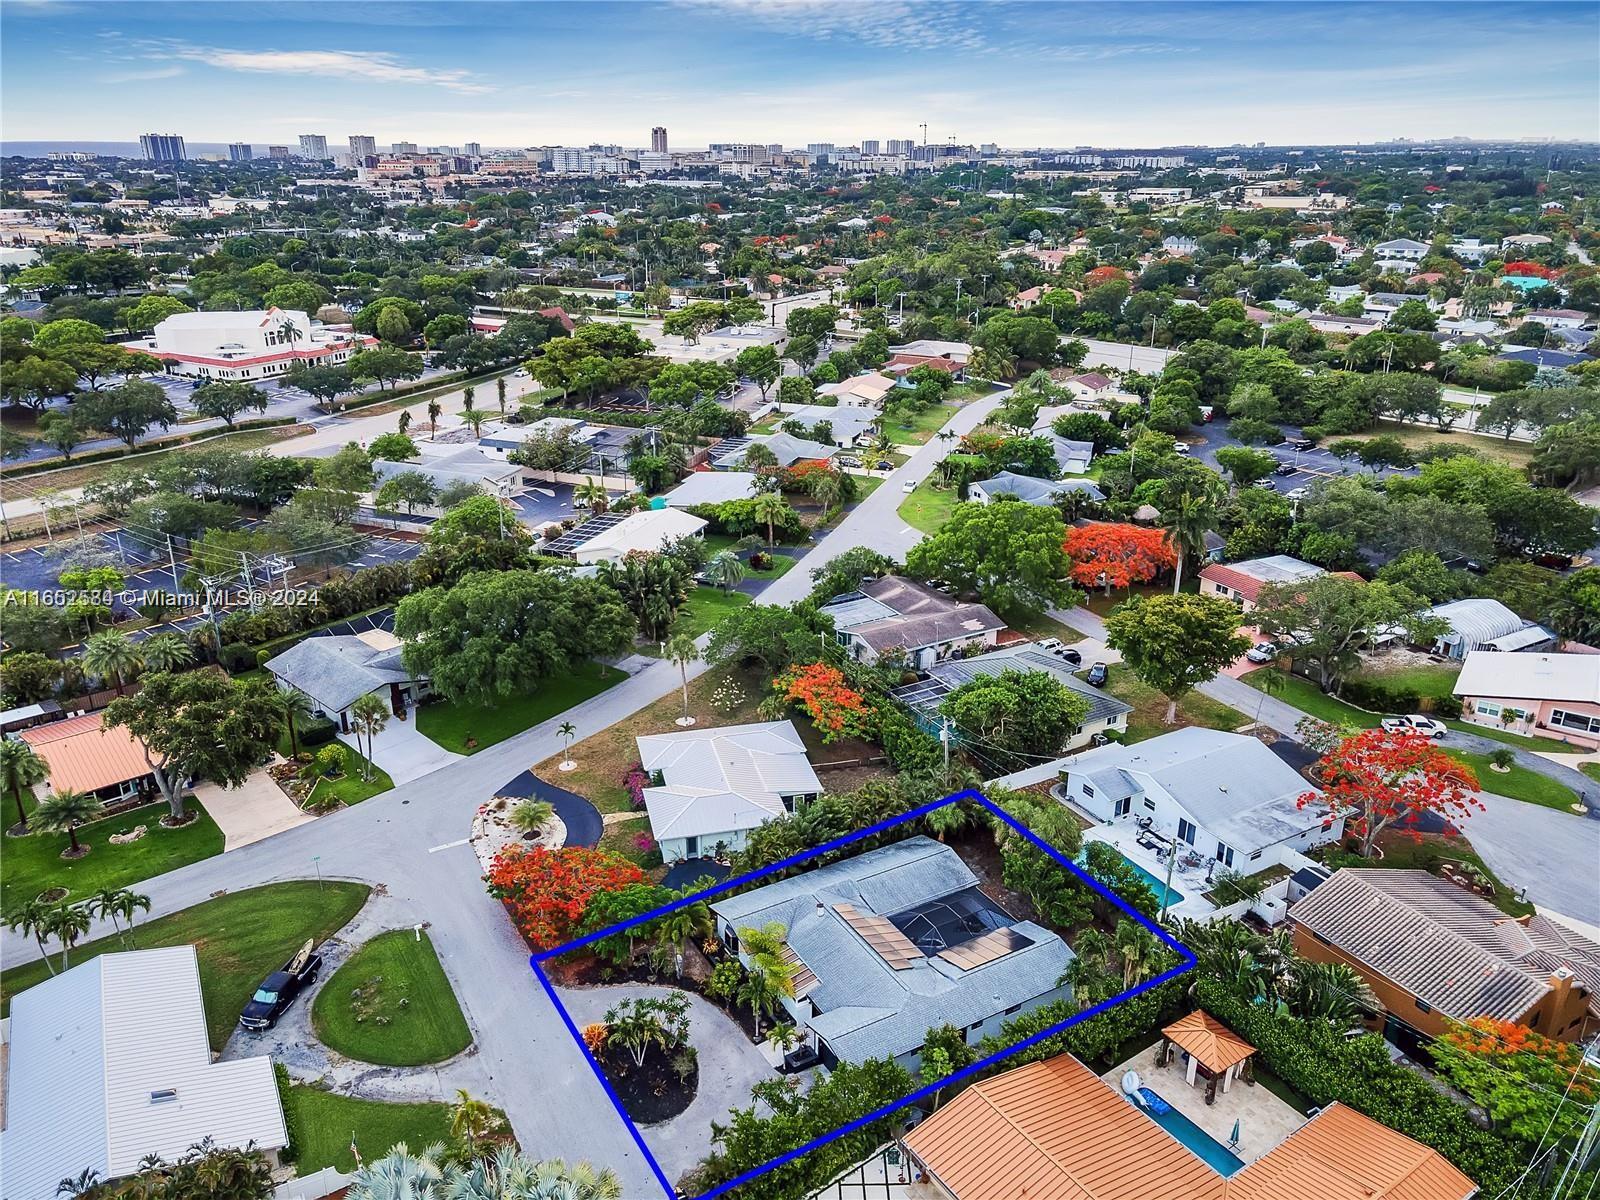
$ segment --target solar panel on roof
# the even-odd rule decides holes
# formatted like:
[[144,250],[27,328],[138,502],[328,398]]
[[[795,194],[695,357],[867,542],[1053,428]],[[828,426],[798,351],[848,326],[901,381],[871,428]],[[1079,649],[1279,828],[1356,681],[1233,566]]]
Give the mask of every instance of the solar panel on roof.
[[611,512],[592,517],[544,546],[543,553],[556,555],[571,554],[598,535],[627,519],[630,514]]
[[793,987],[793,995],[795,999],[803,999],[818,982],[816,976],[788,943],[784,943],[780,952],[780,960],[792,968],[791,982]]
[[834,904],[834,909],[893,970],[907,970],[925,956],[886,918],[871,914],[863,914],[847,903]]
[[1011,928],[1001,928],[973,940],[940,952],[939,957],[964,970],[984,965],[1031,944],[1028,938]]

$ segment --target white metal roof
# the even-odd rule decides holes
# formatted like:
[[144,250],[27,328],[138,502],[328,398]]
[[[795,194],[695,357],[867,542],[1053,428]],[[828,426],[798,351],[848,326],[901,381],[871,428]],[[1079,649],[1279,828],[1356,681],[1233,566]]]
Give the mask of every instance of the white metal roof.
[[1560,653],[1544,654],[1473,651],[1467,654],[1454,689],[1455,694],[1463,696],[1513,699],[1600,703],[1600,655]]
[[660,551],[663,545],[680,537],[694,535],[704,529],[707,522],[703,519],[673,508],[646,510],[632,514],[622,521],[598,532],[595,537],[580,544],[575,551],[581,560],[619,559],[631,551]]
[[1470,651],[1487,642],[1515,632],[1523,628],[1526,622],[1514,612],[1498,601],[1491,598],[1469,598],[1434,606],[1426,615],[1444,619],[1450,626],[1452,632],[1440,640],[1448,642],[1464,642],[1466,649]]
[[184,946],[103,955],[20,993],[13,999],[9,1027],[4,1131],[0,1131],[5,1200],[52,1200],[60,1180],[92,1167],[104,1180],[133,1172],[150,1153],[171,1161],[208,1136],[220,1146],[278,1149],[288,1142],[270,1058],[264,1057],[212,1063],[195,948]]
[[822,792],[822,786],[810,764],[803,743],[792,722],[785,720],[718,728],[691,729],[637,738],[641,764],[646,771],[662,773],[663,786],[643,789],[646,805],[656,839],[723,833],[752,828],[786,812],[782,797]]
[[667,505],[676,508],[685,508],[703,504],[713,504],[752,497],[757,476],[754,472],[738,471],[697,471],[690,474],[675,488],[663,496]]

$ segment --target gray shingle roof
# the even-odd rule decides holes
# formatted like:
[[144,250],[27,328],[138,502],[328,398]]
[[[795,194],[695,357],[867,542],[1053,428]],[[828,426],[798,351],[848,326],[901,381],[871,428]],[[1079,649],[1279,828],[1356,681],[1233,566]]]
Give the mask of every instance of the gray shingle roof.
[[711,904],[718,917],[737,928],[775,921],[786,927],[788,944],[819,982],[807,993],[819,1012],[808,1021],[841,1059],[855,1062],[910,1053],[921,1047],[929,1027],[945,1024],[967,1026],[1051,992],[1073,955],[1058,936],[1028,921],[1009,924],[1028,944],[983,965],[964,969],[941,957],[918,959],[909,969],[894,971],[832,907],[847,903],[861,913],[888,917],[975,886],[976,879],[952,848],[918,836]]
[[[1550,990],[1549,975],[1565,964],[1591,989],[1600,981],[1600,946],[1541,917],[1532,918],[1526,927],[1477,896],[1423,870],[1343,868],[1291,909],[1290,919],[1446,1015],[1463,1020],[1482,1015],[1511,1020],[1521,1016]],[[1591,993],[1590,1011],[1600,1013],[1600,1001]]]
[[362,695],[393,683],[407,683],[417,678],[404,668],[399,648],[378,650],[353,635],[311,636],[268,661],[265,668],[280,681],[306,694],[329,712],[337,712],[347,707]]
[[1005,629],[1007,624],[985,605],[961,601],[902,576],[887,575],[863,585],[859,591],[834,598],[821,610],[833,619],[836,631],[848,631],[879,652],[896,647],[910,650]]
[[1084,492],[1094,503],[1102,501],[1106,498],[1092,480],[1044,480],[1011,472],[1001,472],[992,477],[974,484],[989,496],[1010,495],[1030,504],[1050,505],[1058,495],[1073,491]]
[[977,678],[999,675],[1005,670],[1044,671],[1090,702],[1085,724],[1092,724],[1132,710],[1130,705],[1084,682],[1075,675],[1068,662],[1030,643],[1021,643],[969,658],[953,659],[927,667],[928,679],[894,689],[892,695],[920,711],[933,712],[951,691]]

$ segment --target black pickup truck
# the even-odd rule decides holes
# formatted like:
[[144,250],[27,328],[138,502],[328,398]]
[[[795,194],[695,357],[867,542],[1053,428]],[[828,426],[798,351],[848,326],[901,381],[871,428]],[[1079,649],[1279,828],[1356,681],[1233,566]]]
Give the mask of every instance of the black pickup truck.
[[259,986],[241,1013],[238,1026],[247,1031],[256,1032],[271,1029],[300,993],[317,979],[323,964],[322,956],[316,952],[312,942],[308,941],[281,969],[270,974]]

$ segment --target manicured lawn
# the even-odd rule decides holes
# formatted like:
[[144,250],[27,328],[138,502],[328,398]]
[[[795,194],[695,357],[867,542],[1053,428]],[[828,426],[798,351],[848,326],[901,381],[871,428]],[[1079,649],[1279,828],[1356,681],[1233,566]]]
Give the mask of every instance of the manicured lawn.
[[927,534],[934,534],[949,520],[959,499],[954,489],[936,489],[930,480],[924,480],[899,505],[899,515],[907,524]]
[[[695,638],[707,632],[729,614],[751,602],[752,596],[738,591],[724,591],[718,587],[696,586],[678,612],[670,629],[670,635],[685,633]],[[642,653],[658,655],[660,650],[659,643],[640,648]],[[763,573],[751,572],[749,577],[766,579],[777,577],[777,571]],[[775,558],[775,562],[786,561],[792,564],[795,560],[781,560]]]
[[[140,949],[196,944],[211,1048],[220,1052],[235,1026],[240,1011],[264,976],[279,968],[308,938],[321,942],[351,921],[365,902],[370,889],[364,884],[345,882],[290,881],[231,893],[158,919],[138,924],[127,939],[127,948]],[[11,996],[48,978],[49,972],[44,962],[36,961],[6,971],[0,985],[0,997],[7,1005]],[[70,955],[73,965],[125,947],[115,935],[77,946]]]
[[[4,837],[0,850],[5,865],[0,874],[0,910],[9,912],[47,889],[59,886],[69,888],[68,900],[78,900],[99,890],[125,887],[223,852],[224,836],[199,801],[190,796],[189,809],[199,811],[199,818],[181,829],[164,829],[159,822],[170,811],[165,801],[143,807],[82,827],[78,832],[79,844],[91,847],[89,854],[71,862],[59,856],[71,844],[67,835],[36,832],[24,837]],[[113,845],[109,837],[145,825],[145,836],[126,845]],[[16,817],[12,800],[5,800],[5,824],[10,825]]]
[[1516,764],[1503,773],[1493,770],[1488,755],[1452,749],[1447,751],[1451,757],[1472,768],[1478,779],[1481,790],[1514,799],[1557,809],[1569,811],[1578,798],[1574,791],[1555,780]]
[[348,807],[392,789],[394,785],[391,778],[381,769],[372,764],[370,780],[364,777],[368,767],[368,760],[348,745],[336,740],[328,744],[339,746],[344,752],[343,775],[337,779],[324,778],[318,781],[306,803],[313,808],[334,797]]
[[1580,754],[1587,752],[1585,747],[1550,738],[1528,736],[1500,729],[1459,720],[1448,719],[1443,722],[1448,728],[1460,732],[1476,734],[1512,746],[1535,752]]
[[356,1169],[351,1149],[352,1135],[364,1163],[384,1156],[394,1144],[404,1142],[414,1153],[435,1142],[449,1142],[451,1105],[443,1103],[393,1103],[342,1096],[306,1085],[296,1084],[280,1089],[287,1124],[296,1149],[296,1169],[302,1176],[330,1166],[347,1173]]
[[[596,662],[585,662],[564,678],[551,680],[535,695],[499,701],[490,706],[474,706],[445,701],[419,707],[415,716],[418,730],[447,750],[467,755],[500,742],[555,716],[604,691],[626,678],[623,672]],[[477,739],[474,747],[467,747],[468,736]]]
[[312,1016],[316,1035],[333,1050],[359,1061],[390,1066],[414,1066],[443,1061],[466,1049],[473,1039],[428,935],[404,929],[381,934],[361,946],[332,976],[317,994]]
[[1197,692],[1190,692],[1178,705],[1176,725],[1168,725],[1165,721],[1167,698],[1141,681],[1126,666],[1112,665],[1105,691],[1134,707],[1128,716],[1125,743],[1134,743],[1185,726],[1198,726],[1231,731],[1249,722],[1250,717]]
[[[1532,459],[1534,452],[1532,445],[1468,432],[1452,431],[1445,433],[1438,430],[1381,419],[1372,436],[1391,436],[1397,438],[1410,449],[1417,450],[1430,444],[1441,443],[1466,447],[1489,459],[1503,462],[1518,467],[1523,467]],[[1351,462],[1352,473],[1359,469],[1359,464]]]
[[919,445],[927,443],[959,410],[961,406],[948,403],[944,403],[916,413],[897,412],[886,415],[883,421],[883,433],[893,442],[903,445]]
[[1291,675],[1274,667],[1263,667],[1249,672],[1241,677],[1244,683],[1263,691],[1263,679],[1270,675],[1281,679],[1284,686],[1274,694],[1276,698],[1320,720],[1334,724],[1368,728],[1379,725],[1380,715],[1356,708],[1332,696],[1325,694],[1313,683],[1299,676]]
[[1070,645],[1083,639],[1083,635],[1076,630],[1043,614],[1029,614],[1025,615],[1009,617],[1008,622],[1011,628],[1036,640],[1055,637],[1066,644]]
[[1600,763],[1591,762],[1587,762],[1580,765],[1578,769],[1584,774],[1590,778],[1600,782]]

